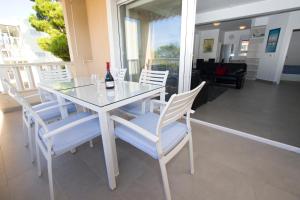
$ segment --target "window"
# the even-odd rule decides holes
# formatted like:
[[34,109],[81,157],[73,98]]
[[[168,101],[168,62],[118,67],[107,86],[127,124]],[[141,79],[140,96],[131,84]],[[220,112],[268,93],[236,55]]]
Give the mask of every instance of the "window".
[[247,40],[243,40],[241,41],[240,50],[240,56],[247,56],[248,49],[249,43],[249,41]]

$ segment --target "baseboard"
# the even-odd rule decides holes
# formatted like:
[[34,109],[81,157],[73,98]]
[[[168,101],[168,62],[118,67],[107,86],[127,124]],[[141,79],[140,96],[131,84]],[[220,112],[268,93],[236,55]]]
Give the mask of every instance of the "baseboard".
[[191,121],[198,124],[213,128],[228,133],[243,137],[249,139],[266,144],[279,148],[290,151],[300,154],[300,148],[286,144],[275,141],[261,137],[248,133],[240,131],[222,126],[207,122],[193,118],[191,118]]
[[256,81],[268,84],[272,85],[276,85],[277,83],[273,81],[265,80],[257,78]]
[[295,81],[299,82],[300,80],[300,75],[298,74],[282,74],[281,76],[281,80],[284,81]]

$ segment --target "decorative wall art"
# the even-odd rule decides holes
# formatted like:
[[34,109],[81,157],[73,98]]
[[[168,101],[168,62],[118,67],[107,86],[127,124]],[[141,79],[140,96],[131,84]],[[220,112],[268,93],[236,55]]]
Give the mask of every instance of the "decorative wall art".
[[214,39],[204,39],[203,48],[203,53],[209,53],[213,51]]
[[266,48],[266,53],[272,53],[276,52],[276,49],[280,33],[281,29],[282,28],[276,28],[278,29],[273,29],[269,31],[269,32]]

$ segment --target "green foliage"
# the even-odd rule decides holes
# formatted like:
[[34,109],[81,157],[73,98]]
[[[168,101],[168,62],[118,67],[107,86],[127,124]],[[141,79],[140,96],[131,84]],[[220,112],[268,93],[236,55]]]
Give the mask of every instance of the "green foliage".
[[47,36],[39,38],[38,41],[39,46],[44,50],[49,52],[65,61],[69,61],[70,59],[68,46],[65,27],[63,14],[61,5],[57,2],[49,0],[35,0],[35,4],[33,8],[36,12],[35,16],[33,13],[29,18],[29,21],[32,27],[33,27],[38,31],[42,32],[47,33]]
[[178,45],[174,44],[167,44],[169,45],[160,46],[155,52],[155,58],[179,58],[180,54],[180,49]]

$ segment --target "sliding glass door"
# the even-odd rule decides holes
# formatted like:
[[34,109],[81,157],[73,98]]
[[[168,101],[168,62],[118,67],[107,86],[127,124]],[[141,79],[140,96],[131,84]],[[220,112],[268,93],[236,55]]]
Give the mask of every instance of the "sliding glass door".
[[166,90],[169,95],[178,92],[180,65],[180,60],[182,52],[182,44],[181,40],[182,36],[182,22],[182,0],[139,0],[137,1],[131,1],[118,5],[119,32],[121,52],[120,52],[122,67],[127,68],[128,70],[128,80],[133,81],[138,81],[142,69],[159,70],[169,70],[169,73]]

